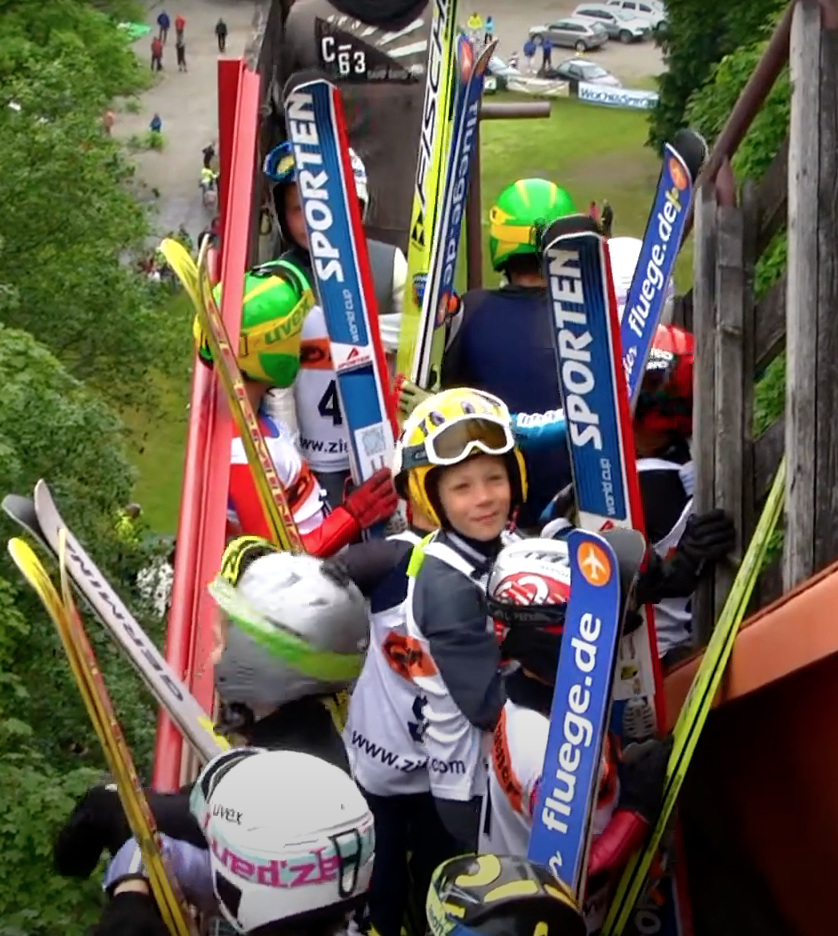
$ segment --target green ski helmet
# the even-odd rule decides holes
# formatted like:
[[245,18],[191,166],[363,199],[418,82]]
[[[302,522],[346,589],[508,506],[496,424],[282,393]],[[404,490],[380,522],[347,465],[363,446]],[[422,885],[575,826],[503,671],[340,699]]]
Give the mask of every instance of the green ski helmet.
[[570,195],[554,183],[543,179],[531,178],[516,181],[501,192],[489,213],[489,247],[493,270],[498,271],[503,269],[510,257],[538,253],[538,236],[543,228],[557,219],[577,212]]
[[[291,264],[279,259],[256,267],[245,273],[241,323],[237,360],[243,375],[253,380],[265,382],[277,387],[286,388],[292,385],[299,369],[300,346],[303,321],[315,302],[312,291],[304,275]],[[212,353],[197,315],[193,324],[193,333],[201,360],[212,365]],[[221,301],[221,283],[212,290],[217,304]]]

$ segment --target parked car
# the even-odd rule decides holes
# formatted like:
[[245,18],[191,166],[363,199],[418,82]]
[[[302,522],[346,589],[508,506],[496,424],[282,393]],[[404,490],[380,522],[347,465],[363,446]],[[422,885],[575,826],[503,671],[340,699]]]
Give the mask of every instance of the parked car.
[[609,9],[604,5],[583,4],[574,9],[573,16],[582,20],[596,22],[605,28],[609,38],[618,39],[625,44],[649,38],[652,32],[652,28],[648,20],[639,19],[626,12],[615,9]]
[[484,89],[490,93],[495,90],[506,91],[509,79],[522,78],[522,74],[518,68],[509,64],[501,57],[493,55],[490,60],[487,70],[487,75],[485,80]]
[[544,74],[544,78],[577,81],[617,88],[622,87],[622,83],[618,78],[596,63],[581,58],[576,57],[565,60],[557,66],[547,69]]
[[605,44],[608,39],[608,35],[604,27],[599,24],[572,17],[565,18],[545,25],[531,27],[529,34],[531,38],[537,41],[548,36],[553,45],[572,48],[579,52],[583,52],[598,48]]
[[664,7],[656,4],[653,0],[606,0],[606,7],[621,10],[637,18],[642,19],[650,23],[653,29],[657,30],[666,23],[666,13]]

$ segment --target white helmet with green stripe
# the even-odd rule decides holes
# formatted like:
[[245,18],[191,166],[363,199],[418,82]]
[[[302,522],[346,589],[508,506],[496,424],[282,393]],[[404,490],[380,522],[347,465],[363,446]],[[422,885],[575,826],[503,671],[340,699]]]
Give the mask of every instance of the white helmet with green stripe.
[[339,568],[311,556],[274,551],[269,546],[239,572],[235,586],[224,573],[213,582],[209,590],[227,619],[224,647],[215,666],[215,686],[223,702],[244,705],[254,711],[277,708],[287,702],[307,696],[338,692],[352,685],[361,671],[369,638],[369,621],[366,601],[357,587]]

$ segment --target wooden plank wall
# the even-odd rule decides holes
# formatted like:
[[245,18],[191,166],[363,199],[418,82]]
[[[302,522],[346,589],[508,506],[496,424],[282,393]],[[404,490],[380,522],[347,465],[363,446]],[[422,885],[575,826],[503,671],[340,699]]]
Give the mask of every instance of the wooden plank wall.
[[[788,453],[783,561],[762,573],[756,603],[763,605],[833,561],[838,554],[838,31],[822,30],[820,8],[816,0],[799,0],[794,16],[790,44],[790,68],[793,87],[789,136],[762,179],[743,184],[738,207],[718,205],[712,184],[704,184],[695,199],[694,290],[676,301],[675,321],[693,330],[696,341],[695,429],[696,510],[721,506],[733,513],[739,532],[736,561],[749,541],[782,452]],[[785,414],[754,437],[754,387],[770,363],[786,352]],[[736,568],[735,561],[716,570],[715,580],[704,583],[694,601],[694,626],[698,642],[705,642],[730,588]],[[754,271],[760,258],[784,230],[788,247],[788,270],[757,300],[754,295]]]

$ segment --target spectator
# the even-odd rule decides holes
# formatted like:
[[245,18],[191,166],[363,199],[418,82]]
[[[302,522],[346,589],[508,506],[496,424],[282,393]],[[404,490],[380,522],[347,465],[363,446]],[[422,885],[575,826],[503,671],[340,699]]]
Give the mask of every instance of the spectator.
[[183,33],[177,33],[176,40],[176,51],[178,70],[182,72],[187,72],[185,45],[185,41]]
[[175,19],[174,24],[175,25],[176,37],[182,37],[184,33],[185,27],[185,20],[182,15],[178,14]]
[[537,47],[535,42],[531,37],[524,42],[523,51],[527,64],[527,69],[530,74],[532,74],[534,70],[533,61],[536,55]]
[[151,42],[151,71],[161,71],[163,68],[162,64],[163,48],[163,41],[158,37],[154,37]]
[[469,17],[467,21],[467,27],[472,39],[476,40],[483,30],[483,22],[482,18],[478,12],[474,11]]
[[216,153],[213,141],[202,150],[203,164],[203,168],[208,169],[212,169],[212,163],[215,158]]
[[102,120],[102,124],[105,131],[106,135],[111,136],[113,127],[115,120],[115,116],[112,110],[107,110],[103,113]]
[[157,112],[155,113],[150,121],[149,128],[152,133],[158,134],[162,133],[162,120]]
[[157,22],[159,29],[159,33],[158,37],[163,44],[165,44],[170,26],[170,19],[166,11],[164,10],[157,16]]
[[542,68],[545,70],[552,66],[552,42],[547,36],[543,36],[541,44],[542,48]]
[[600,223],[604,236],[608,238],[612,237],[613,223],[614,216],[612,207],[607,199],[604,199],[602,204],[601,221]]
[[217,40],[219,53],[224,53],[226,49],[226,43],[228,32],[228,28],[226,22],[220,17],[215,27],[215,33]]
[[592,200],[590,203],[588,213],[589,217],[595,221],[599,222],[599,210],[596,202]]
[[493,19],[492,15],[488,15],[485,22],[484,31],[484,40],[485,44],[489,44],[492,41],[494,29]]

